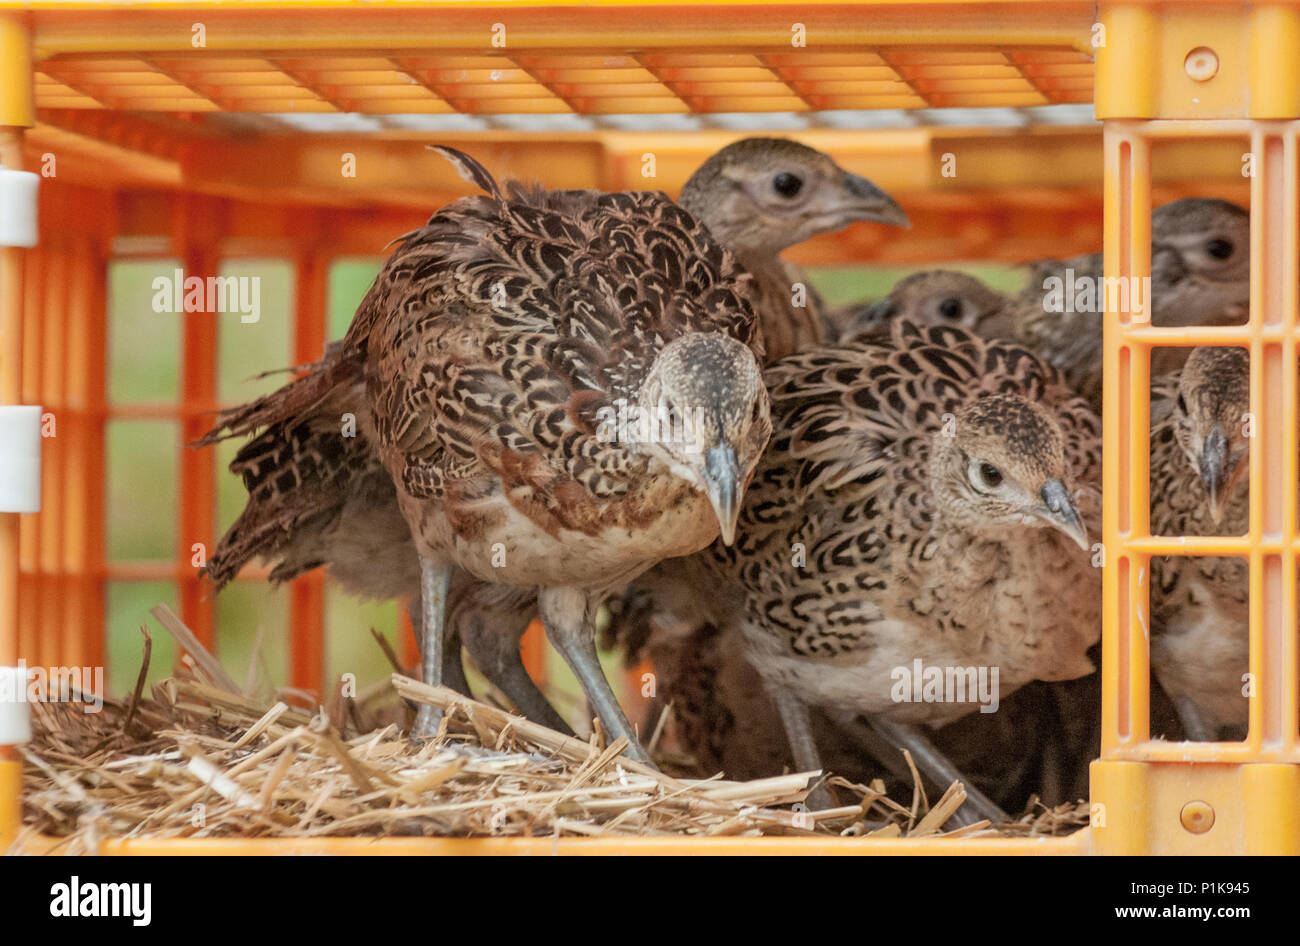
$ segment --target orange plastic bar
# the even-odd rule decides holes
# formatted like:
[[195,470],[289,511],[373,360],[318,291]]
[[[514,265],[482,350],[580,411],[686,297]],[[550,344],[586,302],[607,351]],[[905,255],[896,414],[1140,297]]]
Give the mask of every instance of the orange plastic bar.
[[[289,644],[290,686],[324,696],[325,652],[325,576],[319,568],[293,582],[290,591],[290,629]],[[319,359],[323,353],[326,333],[327,287],[329,260],[319,249],[311,248],[296,256],[296,278],[294,332],[294,358],[296,364],[305,364]]]
[[521,640],[521,657],[526,670],[538,687],[544,687],[547,681],[546,652],[547,654],[545,632],[539,619],[533,619]]
[[[0,247],[0,404],[19,404],[22,397],[21,373],[22,357],[24,253],[20,248]],[[18,595],[20,518],[18,514],[0,513],[0,665],[14,665],[18,657]],[[14,128],[0,128],[0,162],[11,169],[22,167],[21,131]]]
[[68,403],[61,422],[60,436],[65,437],[69,454],[64,486],[64,501],[68,514],[64,523],[64,582],[67,604],[63,637],[72,666],[103,666],[103,617],[101,609],[101,583],[96,573],[102,538],[102,411],[105,343],[106,265],[98,243],[104,199],[88,195],[78,204],[88,232],[79,238],[73,250],[73,305],[69,308],[72,321],[68,338]]
[[[179,525],[177,537],[177,578],[181,618],[205,647],[215,650],[214,602],[196,574],[194,545],[200,544],[209,549],[215,538],[215,472],[212,451],[194,450],[185,445],[203,435],[210,423],[209,413],[216,403],[218,342],[216,313],[203,311],[177,314],[183,321],[182,329],[179,469]],[[218,260],[215,244],[216,224],[213,206],[204,200],[192,199],[181,202],[172,226],[185,277],[205,278],[216,275]]]
[[[767,47],[778,54],[791,52],[792,11],[788,0],[725,0],[706,4],[693,0],[615,0],[594,4],[572,0],[516,2],[398,2],[300,4],[205,2],[191,6],[154,3],[122,4],[130,13],[101,6],[67,17],[58,3],[35,3],[37,48],[43,53],[128,53],[143,50],[191,53],[190,28],[195,7],[201,8],[209,48],[215,52],[289,51],[296,55],[347,50],[432,50],[461,55],[479,55],[492,35],[492,24],[500,20],[508,26],[508,49],[550,50],[682,50]],[[923,5],[859,0],[808,0],[798,6],[798,22],[807,23],[811,47],[820,42],[845,47],[892,45],[1058,46],[1088,51],[1095,4],[1072,0],[1047,3],[940,0]]]
[[399,639],[399,658],[405,667],[419,667],[421,663],[416,631],[413,626],[407,601],[399,602],[397,619]]
[[87,548],[83,592],[85,598],[86,634],[94,637],[87,644],[88,659],[95,665],[104,664],[106,634],[104,559],[106,552],[105,517],[106,470],[105,457],[108,345],[108,274],[111,238],[116,229],[116,205],[111,195],[102,195],[95,203],[97,229],[90,250],[91,289],[86,308],[84,328],[89,348],[85,390],[88,438],[85,456],[87,490],[82,502],[87,524],[86,542]]
[[[67,600],[63,583],[63,525],[67,515],[62,487],[68,467],[68,443],[65,437],[56,436],[44,439],[42,455],[42,509],[36,516],[40,532],[40,566],[41,583],[38,601],[42,638],[42,663],[51,666],[70,664],[69,642],[62,637]],[[66,342],[69,308],[72,302],[70,254],[65,244],[55,243],[46,246],[45,286],[41,319],[44,337],[42,353],[41,399],[45,412],[54,414],[56,425],[64,412],[68,366]]]
[[[87,666],[87,640],[95,636],[84,612],[81,577],[85,570],[87,557],[87,526],[83,504],[86,488],[86,462],[85,372],[90,354],[83,328],[91,281],[86,236],[78,235],[72,239],[69,249],[69,303],[66,307],[65,361],[68,367],[63,408],[59,413],[57,433],[63,448],[65,467],[60,485],[60,503],[63,509],[59,587],[64,600],[60,636],[64,652],[63,663],[72,666]],[[93,224],[93,210],[85,215]],[[68,211],[60,207],[60,216]]]
[[[608,855],[680,856],[684,853],[739,856],[812,855],[858,856],[873,854],[905,856],[1074,855],[1088,853],[1089,833],[1086,829],[1065,837],[1020,839],[1010,838],[962,838],[878,839],[821,837],[785,838],[709,837],[583,838],[383,838],[171,839],[111,839],[101,842],[97,853],[107,856],[148,855],[242,856],[375,855],[409,856]],[[24,853],[58,853],[65,839],[41,836],[25,844]]]

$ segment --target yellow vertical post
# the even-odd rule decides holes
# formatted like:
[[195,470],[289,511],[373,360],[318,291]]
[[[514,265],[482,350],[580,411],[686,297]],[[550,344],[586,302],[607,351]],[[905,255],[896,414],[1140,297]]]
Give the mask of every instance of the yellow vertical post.
[[1251,439],[1250,474],[1251,507],[1249,533],[1253,546],[1250,556],[1250,671],[1257,687],[1250,705],[1249,739],[1252,747],[1292,747],[1296,742],[1295,675],[1286,671],[1294,665],[1296,576],[1293,544],[1296,532],[1295,351],[1297,258],[1296,129],[1291,123],[1257,122],[1250,141],[1256,169],[1252,179],[1251,334],[1251,399],[1256,435]]
[[[1300,258],[1298,226],[1297,137],[1300,132],[1300,63],[1294,53],[1300,38],[1300,10],[1269,3],[1246,8],[1103,3],[1107,50],[1098,56],[1096,110],[1105,123],[1106,279],[1149,274],[1150,141],[1213,131],[1251,137],[1251,308],[1248,328],[1153,328],[1125,312],[1104,314],[1104,540],[1106,547],[1102,757],[1092,769],[1093,851],[1107,853],[1294,853],[1300,849],[1300,768],[1297,764],[1298,663],[1297,644],[1297,310]],[[1255,689],[1246,744],[1193,743],[1169,744],[1150,740],[1149,704],[1150,562],[1153,555],[1189,555],[1185,537],[1152,537],[1149,518],[1150,350],[1168,343],[1249,346],[1255,436],[1250,440],[1250,525],[1246,538],[1196,537],[1194,555],[1246,555],[1250,569],[1250,667]]]
[[[19,14],[0,15],[0,163],[11,169],[21,169],[23,132],[34,124],[34,108],[31,40],[25,17]],[[21,397],[23,270],[24,252],[18,247],[0,247],[0,404],[19,404]],[[19,516],[14,513],[0,513],[0,666],[17,664],[17,647]],[[6,849],[16,835],[21,819],[21,766],[12,747],[0,746],[0,852]]]

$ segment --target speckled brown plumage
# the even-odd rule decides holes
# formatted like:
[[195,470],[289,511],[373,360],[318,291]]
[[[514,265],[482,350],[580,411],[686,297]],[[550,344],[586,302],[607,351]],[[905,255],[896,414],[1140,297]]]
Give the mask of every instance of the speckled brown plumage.
[[[1091,515],[1100,468],[1098,420],[1043,363],[1018,345],[989,343],[958,330],[922,329],[903,323],[889,343],[862,343],[798,354],[769,368],[775,430],[771,449],[761,463],[742,513],[741,539],[730,549],[714,548],[715,557],[746,590],[758,665],[769,679],[802,689],[809,702],[846,702],[865,712],[891,712],[931,723],[961,715],[970,707],[890,705],[887,686],[836,685],[834,665],[845,658],[860,682],[920,655],[940,664],[999,664],[1007,690],[1032,679],[1067,679],[1092,669],[1083,654],[1099,634],[1099,576],[1088,555],[1059,531],[1025,516],[1043,483],[1053,480],[1084,490],[1083,505]],[[996,489],[982,495],[968,482],[964,465],[977,459],[999,464],[1005,484],[1015,481],[1028,495]],[[806,565],[791,565],[791,548],[806,549]]]

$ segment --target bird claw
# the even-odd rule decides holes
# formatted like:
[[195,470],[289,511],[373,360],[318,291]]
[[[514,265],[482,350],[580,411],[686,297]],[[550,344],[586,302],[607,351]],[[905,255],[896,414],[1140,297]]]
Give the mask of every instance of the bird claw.
[[443,710],[423,703],[418,710],[415,721],[408,735],[408,741],[415,747],[421,747],[435,740],[438,735],[443,715]]
[[803,803],[808,811],[823,811],[836,807],[835,799],[823,779],[806,796]]

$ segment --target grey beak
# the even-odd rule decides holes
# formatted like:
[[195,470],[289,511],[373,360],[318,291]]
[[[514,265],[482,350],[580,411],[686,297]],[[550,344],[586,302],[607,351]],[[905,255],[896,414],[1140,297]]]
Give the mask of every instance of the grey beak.
[[1187,266],[1181,251],[1170,244],[1153,241],[1151,256],[1151,269],[1154,285],[1170,286],[1183,280],[1187,275]]
[[742,492],[741,474],[735,451],[730,445],[720,444],[707,450],[705,456],[705,475],[706,493],[716,515],[724,544],[731,545],[734,539]]
[[1044,505],[1037,511],[1040,517],[1074,541],[1085,552],[1089,550],[1086,529],[1071,496],[1060,480],[1049,480],[1043,487],[1040,494]]
[[847,172],[844,177],[844,185],[852,196],[849,219],[857,221],[874,222],[906,228],[910,228],[910,220],[897,202],[889,195],[868,179]]
[[1227,441],[1221,429],[1216,425],[1206,437],[1203,443],[1199,464],[1199,473],[1209,495],[1210,508],[1213,521],[1217,526],[1220,522],[1223,514],[1223,505],[1226,501],[1227,493],[1224,483],[1227,459]]

